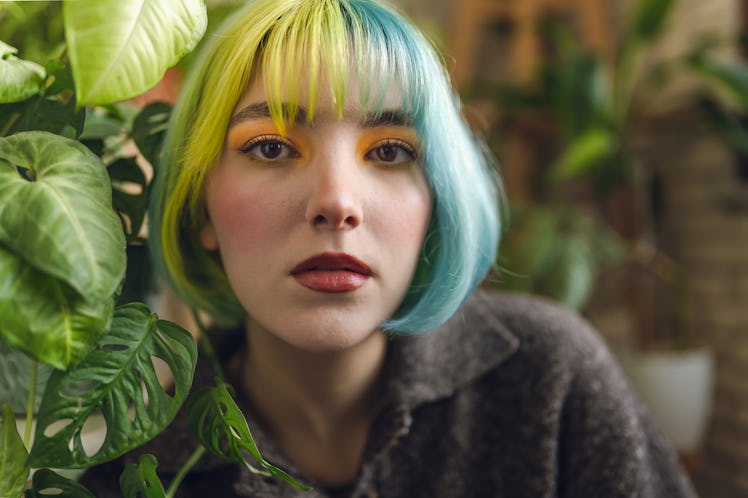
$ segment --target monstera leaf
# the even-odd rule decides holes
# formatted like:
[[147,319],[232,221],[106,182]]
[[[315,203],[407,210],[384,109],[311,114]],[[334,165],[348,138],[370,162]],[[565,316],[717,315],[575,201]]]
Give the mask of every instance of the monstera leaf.
[[26,449],[17,430],[14,415],[8,405],[2,404],[2,419],[0,423],[0,497],[15,497],[20,495],[24,488],[29,471],[25,465]]
[[25,498],[47,498],[50,496],[62,496],[66,498],[94,498],[92,494],[85,488],[76,482],[61,476],[50,469],[43,468],[35,472],[32,481],[32,489],[25,491]]
[[[30,456],[30,464],[35,467],[82,468],[110,460],[146,442],[158,434],[172,421],[188,392],[192,382],[197,352],[193,338],[188,332],[175,324],[157,319],[144,305],[135,303],[116,309],[111,329],[76,367],[66,372],[54,372],[47,385],[39,412],[34,444]],[[81,439],[81,433],[89,417],[95,416],[99,410],[106,423],[106,435],[100,448],[92,455],[87,455]],[[175,382],[172,395],[161,386],[155,371],[154,358],[161,359],[170,368]]]
[[166,495],[162,484],[156,473],[157,461],[156,457],[150,454],[145,454],[140,457],[138,464],[128,464],[125,469],[120,478],[120,488],[125,498],[164,498]]
[[79,105],[112,103],[138,95],[158,83],[166,70],[175,64],[195,46],[204,33],[207,23],[206,9],[203,0],[99,0],[95,1],[64,1],[63,14],[68,52],[73,70]]
[[[247,424],[245,417],[232,398],[225,383],[216,378],[216,386],[201,391],[194,395],[188,409],[188,416],[191,428],[206,449],[218,456],[243,464],[254,473],[271,476],[279,477],[298,489],[310,489],[297,482],[293,478],[277,467],[273,465],[262,457],[254,441]],[[244,449],[260,464],[259,469],[246,460],[244,456]]]

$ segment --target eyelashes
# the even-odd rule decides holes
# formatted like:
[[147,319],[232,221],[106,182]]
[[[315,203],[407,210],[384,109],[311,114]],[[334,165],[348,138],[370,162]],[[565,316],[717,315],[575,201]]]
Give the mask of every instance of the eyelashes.
[[249,140],[240,148],[240,152],[254,159],[266,161],[272,161],[296,158],[301,156],[291,143],[279,136],[273,135],[262,135]]
[[[251,138],[240,147],[239,151],[251,159],[268,162],[282,161],[301,157],[301,153],[291,142],[279,135],[266,134]],[[366,150],[363,157],[367,161],[384,165],[401,165],[415,162],[419,156],[417,150],[412,144],[397,138],[386,138],[376,142]]]
[[389,164],[402,164],[412,162],[417,159],[417,151],[411,144],[399,139],[388,138],[378,142],[371,148],[367,152],[364,157],[368,160]]

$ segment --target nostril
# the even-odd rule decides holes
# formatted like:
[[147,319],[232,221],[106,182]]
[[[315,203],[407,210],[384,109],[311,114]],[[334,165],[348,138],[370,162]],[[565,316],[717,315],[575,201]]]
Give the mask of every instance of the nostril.
[[353,227],[358,225],[358,222],[356,217],[352,216],[348,216],[344,221],[345,224],[350,226]]
[[325,224],[327,220],[326,220],[325,216],[321,214],[318,214],[314,217],[313,222],[316,225]]

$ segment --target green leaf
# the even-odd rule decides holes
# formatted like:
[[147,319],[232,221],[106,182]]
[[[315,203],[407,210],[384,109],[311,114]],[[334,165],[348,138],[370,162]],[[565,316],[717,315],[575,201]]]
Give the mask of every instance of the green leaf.
[[[30,374],[32,367],[32,360],[28,355],[17,349],[12,347],[5,341],[0,338],[0,399],[7,403],[16,414],[25,414],[29,392]],[[47,364],[37,364],[37,378],[36,393],[42,393],[52,370]],[[36,397],[34,411],[38,410],[41,399],[40,395]]]
[[73,82],[70,67],[60,60],[49,60],[45,67],[47,75],[44,84],[43,91],[26,101],[22,117],[12,129],[13,133],[24,131],[46,131],[74,139],[78,138],[83,131],[85,120],[85,109],[78,109],[76,105]]
[[109,324],[114,306],[114,297],[99,300],[87,301],[65,283],[36,269],[19,256],[0,245],[0,334],[10,345],[23,351],[40,361],[59,369],[66,369],[88,353]]
[[32,481],[32,488],[25,493],[25,498],[48,498],[51,496],[61,496],[65,498],[95,498],[86,488],[74,481],[61,476],[50,469],[44,468],[35,471]]
[[18,432],[13,412],[7,404],[2,404],[2,419],[0,423],[0,497],[14,497],[21,496],[29,474],[29,468],[25,464],[28,453]]
[[121,293],[118,299],[118,303],[122,305],[133,302],[141,302],[149,300],[157,291],[157,286],[155,280],[155,274],[151,257],[148,247],[144,244],[131,243],[127,246],[128,262],[126,276]]
[[113,207],[121,217],[126,235],[128,240],[132,240],[138,237],[148,206],[149,189],[147,180],[141,168],[133,157],[118,159],[107,168],[111,180],[112,190]]
[[[68,373],[56,372],[50,377],[39,412],[34,444],[31,451],[30,462],[34,467],[51,466],[62,468],[84,468],[113,459],[153,438],[170,424],[184,400],[191,386],[196,360],[197,350],[192,336],[178,325],[157,319],[144,305],[135,303],[116,309],[111,330],[101,338],[96,348]],[[106,423],[106,434],[100,449],[91,455],[87,454],[81,440],[81,433],[88,419],[100,410]],[[159,384],[153,358],[158,358],[167,364],[174,378],[173,395]]]
[[207,23],[206,9],[203,0],[98,0],[94,2],[84,1],[66,1],[63,6],[66,39],[80,105],[112,103],[136,96],[157,84],[167,69],[175,64],[186,54],[193,49],[204,33]]
[[126,123],[103,112],[103,108],[86,108],[86,115],[85,126],[80,138],[83,140],[104,139],[113,136],[124,135]]
[[[188,415],[190,426],[205,448],[216,455],[238,463],[242,463],[251,471],[262,475],[278,477],[297,488],[305,490],[309,488],[297,482],[289,475],[263,458],[255,443],[243,414],[236,404],[229,392],[226,384],[217,377],[216,386],[200,391],[194,395],[188,407]],[[244,451],[248,452],[260,466],[260,469],[248,462],[244,455]]]
[[28,101],[21,118],[12,129],[12,133],[27,131],[45,131],[71,139],[76,139],[83,130],[85,117],[84,109],[76,110],[74,98],[66,101],[55,98],[48,98],[40,95],[34,97]]
[[68,284],[89,301],[108,299],[115,294],[124,276],[125,266],[125,241],[119,220],[112,208],[111,192],[106,170],[101,161],[80,143],[45,132],[24,132],[0,139],[0,243],[37,269]]
[[669,14],[676,4],[675,0],[640,0],[637,6],[631,22],[630,30],[632,41],[639,43],[653,40],[661,33]]
[[515,274],[520,281],[524,278],[525,284],[518,288],[514,287],[517,291],[530,284],[530,278],[544,273],[552,263],[555,252],[555,244],[558,234],[558,216],[552,211],[540,208],[520,208],[513,205],[510,217],[511,223],[508,233],[502,239],[502,253],[507,270]]
[[553,270],[548,279],[547,295],[573,309],[580,310],[586,303],[597,275],[597,266],[589,241],[584,234],[572,234],[557,244],[557,259]]
[[689,58],[689,65],[698,73],[715,82],[730,93],[744,108],[748,107],[748,67],[743,61],[723,61],[708,57],[702,53],[698,53]]
[[570,142],[559,159],[553,166],[552,177],[557,180],[562,180],[588,172],[598,165],[601,161],[612,156],[617,146],[616,136],[609,128],[595,127],[586,131]]
[[145,454],[140,456],[138,464],[128,464],[120,477],[120,488],[125,498],[164,498],[166,495],[162,484],[156,472],[157,462],[156,457],[150,454]]
[[748,130],[734,114],[722,107],[719,103],[712,99],[704,98],[699,103],[702,110],[712,124],[731,147],[733,147],[742,157],[748,157]]
[[162,145],[165,135],[171,111],[171,106],[165,103],[160,102],[156,102],[148,105],[140,112],[134,120],[132,134],[134,140],[140,151],[152,166],[157,166]]
[[30,97],[39,92],[44,76],[44,69],[39,65],[33,62],[20,59],[14,56],[17,51],[16,49],[0,41],[0,86],[0,103],[6,103],[22,101]]

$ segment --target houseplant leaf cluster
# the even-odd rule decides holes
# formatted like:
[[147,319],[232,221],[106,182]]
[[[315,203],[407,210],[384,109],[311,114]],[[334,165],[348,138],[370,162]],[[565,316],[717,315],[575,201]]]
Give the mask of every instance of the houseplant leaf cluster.
[[[92,2],[64,0],[59,9],[14,2],[0,4],[0,19],[10,11],[15,40],[0,40],[0,374],[0,497],[61,495],[81,498],[93,496],[84,487],[53,469],[83,469],[118,457],[158,435],[169,425],[190,393],[198,352],[191,334],[174,323],[161,320],[143,304],[130,302],[144,299],[150,284],[145,235],[142,229],[150,191],[148,168],[156,169],[171,107],[160,102],[139,109],[121,101],[145,92],[160,80],[165,71],[193,49],[206,31],[207,13],[203,0],[99,0]],[[125,496],[174,496],[178,481],[165,493],[156,472],[157,457],[149,454],[124,471],[119,483]],[[23,37],[37,28],[37,14],[50,24],[60,15],[65,37],[47,49],[45,60],[29,61],[22,58],[27,42],[39,54],[36,37]],[[93,446],[87,439],[87,428],[99,424],[104,434]],[[174,385],[163,387],[157,373],[168,368]],[[16,415],[27,414],[23,437],[16,428]],[[202,447],[185,465],[185,473],[203,452]],[[279,469],[272,474],[285,476]]]
[[641,70],[642,60],[651,44],[662,34],[677,2],[673,0],[638,0],[632,7],[630,17],[622,28],[613,53],[608,56],[588,50],[565,24],[551,22],[543,27],[550,53],[532,84],[489,88],[510,127],[523,126],[541,128],[530,133],[541,133],[548,150],[542,153],[537,177],[533,179],[529,202],[512,204],[509,231],[502,241],[500,286],[512,289],[544,294],[579,310],[584,308],[602,271],[633,258],[638,236],[628,224],[640,215],[632,211],[633,196],[647,197],[647,179],[641,174],[639,160],[631,144],[637,117],[633,109],[644,78]]

